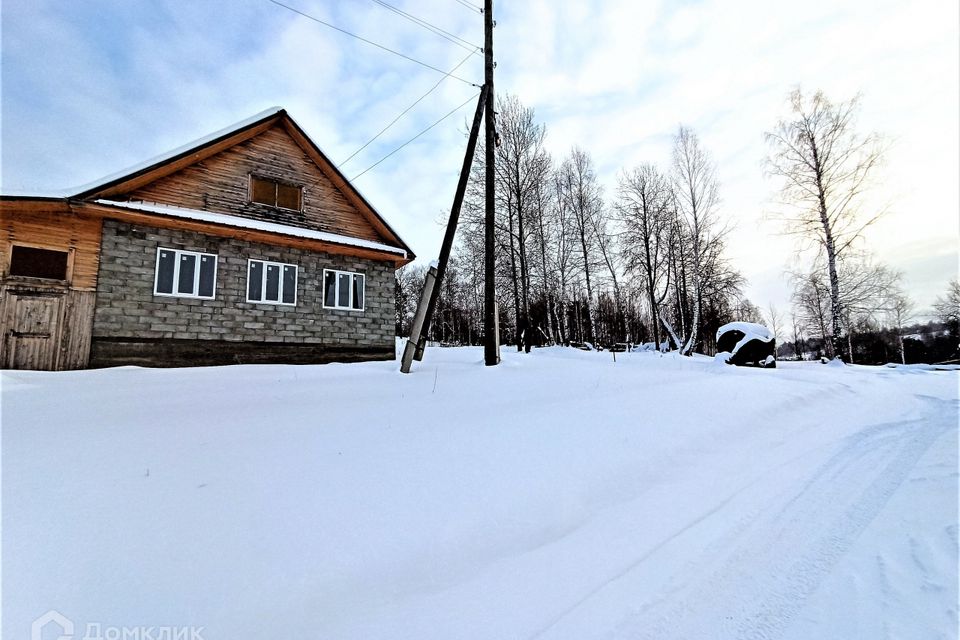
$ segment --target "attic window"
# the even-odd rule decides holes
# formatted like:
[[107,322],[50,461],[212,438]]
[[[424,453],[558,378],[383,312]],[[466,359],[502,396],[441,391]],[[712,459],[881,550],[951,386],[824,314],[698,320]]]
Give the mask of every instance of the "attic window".
[[289,210],[302,211],[302,187],[282,183],[272,180],[258,177],[250,176],[250,198],[252,202]]
[[28,277],[55,280],[67,280],[68,252],[15,245],[12,247],[9,275],[14,276]]

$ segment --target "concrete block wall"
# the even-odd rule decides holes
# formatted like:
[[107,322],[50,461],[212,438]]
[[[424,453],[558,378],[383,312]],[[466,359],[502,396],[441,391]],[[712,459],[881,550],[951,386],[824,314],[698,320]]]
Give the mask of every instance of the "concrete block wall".
[[[390,263],[241,241],[180,230],[170,230],[104,220],[93,334],[94,339],[196,340],[258,342],[386,349],[394,349],[394,268]],[[158,247],[212,253],[218,256],[215,299],[209,300],[153,295]],[[298,267],[297,306],[247,303],[247,259],[260,259],[293,264]],[[365,274],[365,309],[361,311],[324,309],[322,303],[322,278],[325,267]]]

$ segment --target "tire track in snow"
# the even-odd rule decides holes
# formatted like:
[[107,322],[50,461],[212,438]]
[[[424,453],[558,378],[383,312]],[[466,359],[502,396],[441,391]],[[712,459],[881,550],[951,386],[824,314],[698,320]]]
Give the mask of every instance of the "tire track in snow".
[[[727,556],[720,569],[684,589],[690,594],[655,620],[649,618],[653,611],[641,611],[623,621],[609,637],[652,638],[744,638],[767,640],[778,638],[827,574],[891,498],[924,453],[953,424],[942,416],[951,416],[951,411],[934,410],[925,418],[870,426],[845,439],[842,448],[823,464],[804,485],[776,509],[775,504],[747,530],[751,532],[731,551],[713,548],[712,552]],[[928,398],[927,403],[955,404]]]

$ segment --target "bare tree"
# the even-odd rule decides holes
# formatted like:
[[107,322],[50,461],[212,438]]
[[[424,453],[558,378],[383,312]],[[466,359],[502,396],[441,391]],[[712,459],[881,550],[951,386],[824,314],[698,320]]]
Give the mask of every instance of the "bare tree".
[[581,264],[585,281],[587,318],[586,329],[584,333],[588,341],[595,341],[595,333],[593,283],[591,277],[595,260],[596,236],[594,232],[594,219],[600,212],[603,205],[600,189],[590,156],[580,148],[575,147],[561,166],[559,172],[559,181],[565,208],[569,212],[575,235],[579,245]]
[[840,353],[843,340],[842,290],[838,264],[843,255],[861,236],[863,230],[877,219],[882,212],[864,215],[861,211],[862,198],[873,170],[882,159],[882,149],[877,134],[859,136],[854,129],[854,119],[859,106],[859,96],[847,102],[832,103],[820,90],[808,99],[797,88],[789,97],[792,112],[790,118],[779,122],[774,131],[765,134],[772,151],[767,160],[768,173],[782,180],[781,194],[784,202],[792,208],[782,215],[788,231],[813,241],[826,256],[831,306],[832,351],[834,355]]
[[589,218],[590,228],[593,234],[596,245],[603,263],[606,267],[612,284],[615,309],[611,342],[619,341],[625,338],[623,296],[618,275],[620,257],[616,245],[616,237],[610,227],[611,219],[607,210],[601,207]]
[[548,179],[550,164],[544,148],[545,126],[534,121],[534,110],[523,106],[516,97],[509,94],[498,100],[497,120],[501,143],[496,149],[498,192],[506,202],[511,263],[514,274],[514,288],[516,292],[517,336],[517,347],[521,349],[521,335],[524,349],[529,353],[531,344],[529,259],[527,246],[532,230],[529,221],[536,206],[536,189]]
[[795,360],[804,360],[804,350],[803,327],[800,319],[796,313],[791,313],[792,338]]
[[945,324],[955,324],[960,323],[960,280],[955,279],[948,284],[947,290],[944,296],[938,296],[933,305],[934,310],[939,320]]
[[[938,319],[946,325],[954,339],[960,343],[960,280],[954,279],[949,283],[947,291],[944,296],[938,296],[933,304],[934,311]],[[960,353],[960,344],[958,344],[957,353]]]
[[423,284],[426,268],[420,265],[408,264],[395,272],[395,330],[397,336],[408,336],[413,316],[416,310]]
[[806,329],[807,333],[817,337],[825,344],[828,340],[829,335],[828,326],[830,322],[830,290],[821,271],[813,270],[806,273],[798,273],[793,275],[794,286],[793,301],[796,316],[801,326]]
[[[783,319],[782,313],[777,308],[774,303],[770,302],[768,306],[767,318],[771,332],[773,333],[776,344],[779,344],[781,336],[780,335]],[[774,355],[776,359],[776,351]]]
[[915,308],[914,304],[901,287],[895,286],[887,293],[887,312],[891,323],[896,332],[898,347],[902,364],[906,364],[904,341],[904,326],[912,319]]
[[691,244],[692,268],[691,277],[693,288],[693,309],[691,322],[681,354],[690,354],[697,340],[702,302],[702,295],[704,252],[709,246],[719,199],[715,167],[707,152],[702,148],[695,133],[689,128],[681,127],[674,139],[673,160],[673,181],[678,212],[686,224]]
[[619,183],[616,207],[625,230],[623,243],[627,269],[641,276],[651,315],[651,334],[658,348],[661,342],[660,317],[659,308],[667,294],[670,281],[667,263],[671,221],[675,215],[671,208],[673,201],[669,180],[653,164],[645,164],[621,175]]

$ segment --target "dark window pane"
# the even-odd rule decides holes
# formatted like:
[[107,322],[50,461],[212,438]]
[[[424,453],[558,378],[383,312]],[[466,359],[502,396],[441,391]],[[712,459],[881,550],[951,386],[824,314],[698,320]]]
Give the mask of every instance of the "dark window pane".
[[272,181],[261,179],[262,178],[251,177],[251,200],[254,202],[275,206],[276,202],[276,183]]
[[268,264],[266,268],[266,289],[265,300],[267,301],[274,302],[279,301],[279,294],[280,272],[279,267],[276,265]]
[[173,294],[174,272],[176,262],[176,252],[168,250],[160,250],[157,268],[157,285],[156,289],[158,293]]
[[179,273],[177,289],[177,293],[188,294],[194,294],[194,276],[196,269],[196,255],[186,254],[181,254],[179,261]]
[[283,267],[283,297],[282,302],[289,304],[294,304],[296,297],[297,273],[297,267],[288,265]]
[[350,307],[350,284],[351,278],[350,274],[340,273],[338,276],[338,287],[337,306],[342,307]]
[[354,309],[362,309],[364,305],[364,276],[360,274],[356,274],[353,276],[354,282],[352,305]]
[[277,189],[277,206],[288,209],[300,211],[301,207],[301,191],[300,187],[278,184]]
[[216,256],[206,255],[202,255],[200,261],[199,296],[212,297],[214,294]]
[[260,301],[262,298],[262,285],[263,263],[258,261],[252,261],[249,263],[248,286],[248,300]]
[[60,280],[66,280],[67,273],[68,252],[27,247],[14,245],[12,249],[10,268],[10,275]]
[[330,307],[336,306],[335,289],[336,277],[336,273],[331,271],[326,271],[324,278],[324,305]]

